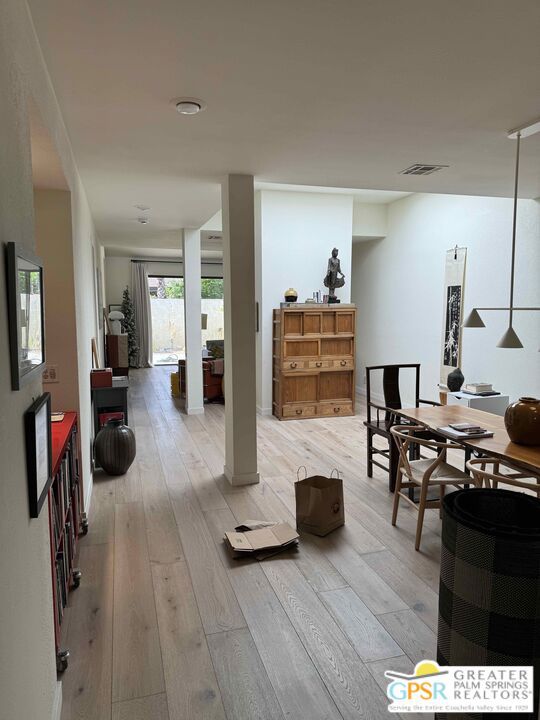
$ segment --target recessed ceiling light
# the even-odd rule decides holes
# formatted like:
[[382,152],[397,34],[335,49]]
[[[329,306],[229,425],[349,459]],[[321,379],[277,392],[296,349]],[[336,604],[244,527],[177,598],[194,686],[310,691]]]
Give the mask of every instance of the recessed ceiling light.
[[194,115],[205,110],[207,106],[205,102],[197,98],[189,97],[180,97],[172,100],[171,102],[175,107],[178,113],[184,115]]
[[138,217],[137,220],[140,224],[148,224],[149,222],[149,218],[144,216],[140,216],[142,217]]

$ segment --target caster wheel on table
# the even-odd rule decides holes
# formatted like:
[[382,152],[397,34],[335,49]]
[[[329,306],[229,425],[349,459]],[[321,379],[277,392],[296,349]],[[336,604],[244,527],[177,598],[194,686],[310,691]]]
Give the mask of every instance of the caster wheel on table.
[[72,578],[73,586],[75,589],[79,587],[82,575],[82,573],[78,568],[74,568],[72,571]]
[[87,535],[88,534],[89,526],[88,520],[85,518],[84,518],[81,523],[81,532],[83,535]]

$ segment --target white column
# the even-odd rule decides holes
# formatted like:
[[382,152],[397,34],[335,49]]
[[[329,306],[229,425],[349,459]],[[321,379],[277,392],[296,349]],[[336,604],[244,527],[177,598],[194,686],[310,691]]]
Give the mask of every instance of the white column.
[[255,244],[254,239],[254,194],[253,175],[229,175],[222,184],[223,242],[225,359],[225,474],[231,485],[244,485],[260,482],[257,467],[256,388]]
[[187,414],[200,414],[204,413],[203,398],[203,385],[201,353],[202,346],[201,327],[201,253],[200,230],[184,229],[182,237],[182,248],[184,275],[184,304],[186,363],[186,401],[185,406]]

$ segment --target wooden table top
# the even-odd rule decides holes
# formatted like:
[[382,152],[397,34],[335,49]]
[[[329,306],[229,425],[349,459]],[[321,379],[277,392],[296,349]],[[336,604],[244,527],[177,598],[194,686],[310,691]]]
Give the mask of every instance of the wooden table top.
[[401,416],[417,422],[434,431],[439,427],[443,427],[453,423],[469,422],[477,424],[494,433],[493,437],[482,438],[459,439],[459,444],[478,450],[487,455],[507,461],[540,475],[540,446],[526,446],[513,443],[510,439],[506,430],[503,417],[483,411],[458,405],[448,405],[413,408],[404,408],[398,412]]

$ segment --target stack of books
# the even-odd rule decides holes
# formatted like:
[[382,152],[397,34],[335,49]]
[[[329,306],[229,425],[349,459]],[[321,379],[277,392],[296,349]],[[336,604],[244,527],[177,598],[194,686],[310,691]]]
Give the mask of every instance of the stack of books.
[[492,384],[486,383],[476,382],[478,383],[469,383],[464,386],[463,393],[482,396],[496,395],[501,394],[493,390]]
[[438,432],[447,437],[458,440],[466,438],[479,438],[492,437],[494,433],[478,425],[470,423],[455,423],[447,426],[437,428]]

